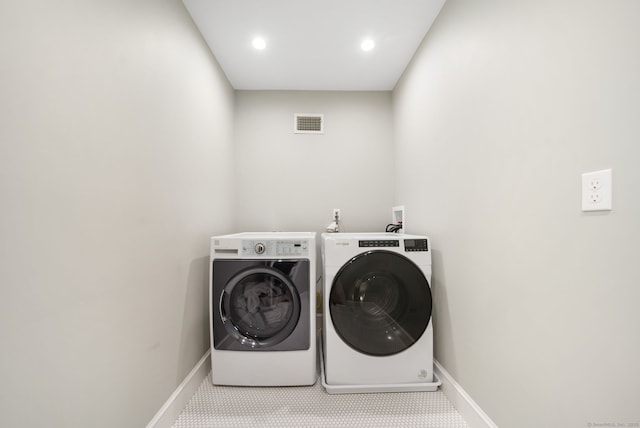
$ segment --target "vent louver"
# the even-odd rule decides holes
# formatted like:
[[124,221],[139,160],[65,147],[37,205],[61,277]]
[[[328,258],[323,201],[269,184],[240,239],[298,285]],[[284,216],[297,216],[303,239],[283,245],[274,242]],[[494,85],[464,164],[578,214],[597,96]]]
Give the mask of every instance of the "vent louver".
[[323,134],[323,115],[319,114],[294,114],[294,133],[306,133]]

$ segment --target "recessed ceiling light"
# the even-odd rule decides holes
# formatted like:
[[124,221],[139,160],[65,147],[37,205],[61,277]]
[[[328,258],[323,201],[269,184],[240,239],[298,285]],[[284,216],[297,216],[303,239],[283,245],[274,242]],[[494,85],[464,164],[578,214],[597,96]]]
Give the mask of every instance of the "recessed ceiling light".
[[375,46],[375,42],[371,39],[367,39],[363,41],[361,45],[361,49],[364,51],[368,51],[372,50]]
[[261,37],[257,37],[253,39],[252,44],[255,49],[261,50],[265,49],[266,45],[266,41],[262,38]]

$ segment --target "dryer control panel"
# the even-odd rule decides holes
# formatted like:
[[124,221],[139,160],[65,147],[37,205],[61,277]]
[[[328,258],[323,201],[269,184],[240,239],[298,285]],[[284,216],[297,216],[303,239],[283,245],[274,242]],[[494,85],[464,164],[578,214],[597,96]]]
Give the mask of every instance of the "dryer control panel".
[[242,240],[241,256],[259,256],[282,257],[290,257],[309,256],[309,241],[305,240]]
[[[394,240],[385,239],[381,240],[358,240],[359,247],[373,248],[396,247],[400,247],[400,240]],[[403,239],[404,247],[404,251],[407,252],[429,251],[427,239]]]

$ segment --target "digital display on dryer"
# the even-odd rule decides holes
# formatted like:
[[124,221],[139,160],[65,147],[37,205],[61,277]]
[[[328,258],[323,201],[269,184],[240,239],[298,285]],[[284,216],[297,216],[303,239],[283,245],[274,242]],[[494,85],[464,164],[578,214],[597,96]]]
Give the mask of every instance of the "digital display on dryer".
[[428,251],[428,244],[427,239],[405,239],[404,242],[405,247],[405,251],[409,252],[422,251]]

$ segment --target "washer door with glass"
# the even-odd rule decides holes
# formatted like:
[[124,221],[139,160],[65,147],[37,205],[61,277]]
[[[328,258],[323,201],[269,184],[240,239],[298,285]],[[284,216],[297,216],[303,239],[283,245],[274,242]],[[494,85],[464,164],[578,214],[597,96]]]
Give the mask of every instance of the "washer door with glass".
[[365,252],[354,257],[339,270],[335,277],[330,291],[329,308],[331,320],[337,333],[343,341],[358,352],[373,356],[387,356],[399,353],[415,344],[425,331],[430,321],[432,308],[432,298],[428,281],[419,267],[409,259],[397,253],[381,250]]
[[[303,302],[304,296],[308,299],[309,269],[309,260],[269,260],[265,261],[229,260],[213,260],[213,282],[212,307],[215,312],[213,321],[215,349],[234,350],[274,350],[305,349],[309,347],[308,323],[303,322],[302,313],[308,313],[308,304]],[[306,344],[302,333],[294,334],[297,329],[303,329],[306,323]]]

